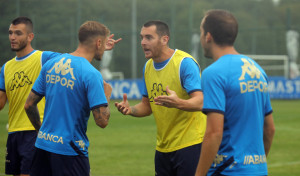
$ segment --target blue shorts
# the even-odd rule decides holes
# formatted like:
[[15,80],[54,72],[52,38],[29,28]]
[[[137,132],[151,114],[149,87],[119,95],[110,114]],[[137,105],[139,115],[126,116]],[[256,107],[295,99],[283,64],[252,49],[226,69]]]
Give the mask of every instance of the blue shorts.
[[34,146],[36,139],[37,135],[37,131],[22,131],[18,132],[15,132],[8,134],[7,142],[6,147],[6,156],[5,169],[5,173],[8,175],[12,175],[29,174],[32,160],[34,153],[35,148]]
[[167,153],[163,153],[158,151],[156,151],[155,156],[155,172],[156,176],[194,176],[196,171],[199,160],[201,149],[201,145],[203,144],[198,144],[191,146],[172,152]]
[[33,159],[32,166],[30,172],[30,176],[89,176],[90,174],[90,169],[89,160],[87,156],[81,155],[74,156],[62,155],[53,153],[37,148],[36,149],[35,154]]

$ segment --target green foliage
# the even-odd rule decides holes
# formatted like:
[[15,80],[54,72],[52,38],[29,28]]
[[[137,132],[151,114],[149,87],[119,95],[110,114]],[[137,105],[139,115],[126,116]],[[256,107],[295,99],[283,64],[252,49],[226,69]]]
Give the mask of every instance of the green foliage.
[[[101,0],[66,0],[62,1],[58,0],[0,0],[0,65],[2,65],[11,58],[15,56],[15,52],[10,51],[10,47],[7,32],[10,23],[16,16],[27,16],[33,19],[35,31],[35,38],[33,42],[34,49],[62,52],[70,52],[77,48],[77,31],[79,27],[84,21],[91,20],[99,21],[107,25],[116,36],[116,38],[122,37],[123,41],[117,45],[114,51],[110,67],[111,71],[125,72],[125,78],[130,78],[132,69],[136,69],[138,77],[142,77],[142,70],[146,60],[140,45],[139,33],[142,25],[149,20],[163,20],[169,24],[171,32],[170,47],[177,48],[191,53],[191,37],[193,33],[200,33],[199,28],[201,20],[205,11],[213,8],[229,10],[235,15],[239,23],[239,34],[235,46],[241,53],[250,54],[286,54],[285,33],[287,29],[291,29],[300,30],[299,22],[300,16],[300,3],[296,0],[281,0],[279,6],[273,5],[272,0],[244,0],[240,1],[232,0],[184,0],[186,1],[178,0],[136,0],[137,4],[137,24],[136,28],[137,44],[137,68],[131,68],[132,49],[131,47],[132,23],[131,19],[132,5],[132,0],[113,0],[109,1]],[[202,50],[199,47],[199,58],[195,58],[200,62],[202,69],[211,63],[202,56]],[[99,63],[95,63],[95,67],[99,68]]]

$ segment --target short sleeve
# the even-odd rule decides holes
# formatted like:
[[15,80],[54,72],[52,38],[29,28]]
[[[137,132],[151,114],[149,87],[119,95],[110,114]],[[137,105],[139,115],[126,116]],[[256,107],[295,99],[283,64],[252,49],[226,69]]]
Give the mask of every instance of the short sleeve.
[[46,77],[45,78],[46,74],[45,76],[46,69],[45,71],[46,68],[43,67],[41,71],[32,88],[32,91],[36,94],[40,96],[45,96],[46,88],[46,79],[45,81]]
[[189,94],[196,91],[202,91],[201,80],[200,73],[200,69],[197,63],[191,58],[184,58],[181,64],[180,69],[180,77],[182,86],[186,91]]
[[0,90],[5,92],[6,91],[5,88],[5,83],[4,74],[5,64],[1,67],[0,76]]
[[148,94],[145,81],[145,71],[146,63],[143,69],[143,79],[142,90],[142,94],[144,97],[148,97]]
[[49,60],[59,55],[61,55],[61,53],[54,52],[50,51],[43,51],[42,56],[42,66]]
[[224,114],[225,110],[226,97],[225,92],[225,85],[226,81],[224,79],[221,75],[222,74],[217,74],[218,72],[208,68],[203,72],[202,77],[202,81],[204,100],[203,107],[203,111],[206,115],[209,112],[215,112],[219,113]]
[[84,80],[85,84],[85,88],[87,92],[87,96],[90,108],[90,109],[94,109],[103,106],[107,106],[108,104],[108,103],[105,96],[104,88],[103,79],[99,71],[92,71],[94,72],[89,72],[89,75],[85,75]]

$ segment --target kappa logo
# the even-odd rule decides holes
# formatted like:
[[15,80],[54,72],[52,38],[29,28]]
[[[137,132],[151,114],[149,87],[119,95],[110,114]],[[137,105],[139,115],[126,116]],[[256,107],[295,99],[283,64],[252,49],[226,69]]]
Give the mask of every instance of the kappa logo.
[[[254,62],[250,60],[248,62],[248,60],[244,58],[240,59],[244,62],[244,65],[240,68],[242,68],[242,74],[239,79],[239,80],[243,80],[245,79],[245,75],[246,73],[253,79],[255,76],[258,79],[260,79],[261,74],[262,74],[259,69],[255,66]],[[263,78],[264,80],[264,77]]]
[[162,89],[164,88],[163,87],[161,83],[159,84],[155,83],[154,82],[153,87],[151,91],[151,97],[149,99],[150,102],[153,102],[155,97],[163,95],[168,95],[166,91]]
[[84,144],[83,140],[78,140],[80,141],[74,141],[77,142],[81,149],[82,148],[84,151],[85,149],[85,142]]
[[22,70],[21,72],[16,72],[14,75],[14,79],[13,77],[12,83],[10,87],[11,92],[12,91],[16,88],[16,89],[20,87],[24,87],[27,83],[28,85],[32,84],[32,80],[31,82],[30,79],[25,74]]
[[225,155],[220,155],[218,153],[213,161],[213,164],[215,168],[216,166],[217,165],[223,162],[225,157],[226,158],[228,157]]
[[62,75],[65,75],[69,73],[71,74],[71,78],[74,80],[76,80],[76,78],[74,76],[73,72],[73,68],[71,68],[71,59],[67,59],[65,63],[64,62],[65,58],[62,58],[59,62],[55,63],[55,64],[51,69],[47,71],[47,73],[51,73],[54,68],[56,74],[60,74],[59,73]]
[[[265,78],[262,74],[260,70],[256,67],[253,61],[243,58],[241,59],[244,63],[244,65],[242,67],[241,65],[242,73],[239,79],[240,83],[240,91],[242,94],[245,93],[254,92],[258,90],[258,91],[263,92],[267,92],[268,88],[267,82]],[[247,74],[249,75],[251,79],[245,80],[245,75]],[[261,78],[263,79],[260,79]]]

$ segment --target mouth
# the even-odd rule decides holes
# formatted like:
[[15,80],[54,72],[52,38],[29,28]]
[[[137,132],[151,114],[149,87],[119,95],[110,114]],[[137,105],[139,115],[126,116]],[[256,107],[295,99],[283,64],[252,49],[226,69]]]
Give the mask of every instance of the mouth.
[[146,56],[147,55],[151,53],[151,50],[146,48],[144,48],[144,52]]
[[18,43],[12,42],[11,43],[11,47],[18,45],[16,44]]

